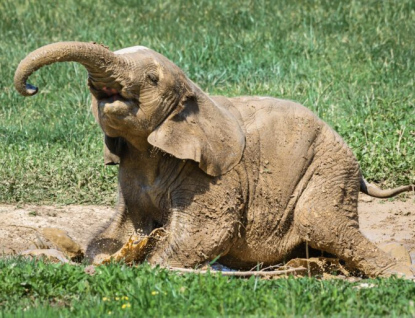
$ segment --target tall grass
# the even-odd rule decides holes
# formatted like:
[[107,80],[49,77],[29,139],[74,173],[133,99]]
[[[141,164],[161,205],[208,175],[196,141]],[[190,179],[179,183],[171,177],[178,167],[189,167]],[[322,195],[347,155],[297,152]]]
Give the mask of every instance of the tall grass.
[[89,111],[90,100],[85,83],[87,74],[80,65],[70,63],[53,65],[34,74],[30,80],[41,88],[38,96],[26,99],[18,95],[12,85],[14,72],[19,62],[29,52],[48,43],[71,40],[101,42],[113,50],[138,44],[148,46],[165,55],[185,70],[189,77],[211,94],[240,95],[266,95],[295,100],[310,108],[340,133],[356,154],[368,179],[389,186],[400,184],[415,183],[415,128],[414,85],[415,63],[415,2],[410,0],[382,1],[295,1],[201,1],[123,0],[112,1],[70,0],[66,1],[0,0],[0,7],[0,187],[0,202],[110,203],[115,199],[116,167],[104,168],[102,157],[102,136]]

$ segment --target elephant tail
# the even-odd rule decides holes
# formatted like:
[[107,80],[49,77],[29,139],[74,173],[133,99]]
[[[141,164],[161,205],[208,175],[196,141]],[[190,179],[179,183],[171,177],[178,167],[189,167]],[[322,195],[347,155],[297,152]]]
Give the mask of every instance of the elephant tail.
[[389,198],[397,195],[403,192],[415,191],[415,186],[411,185],[403,186],[391,189],[387,189],[383,190],[369,183],[365,180],[363,176],[361,176],[360,181],[360,191],[370,196],[378,198]]

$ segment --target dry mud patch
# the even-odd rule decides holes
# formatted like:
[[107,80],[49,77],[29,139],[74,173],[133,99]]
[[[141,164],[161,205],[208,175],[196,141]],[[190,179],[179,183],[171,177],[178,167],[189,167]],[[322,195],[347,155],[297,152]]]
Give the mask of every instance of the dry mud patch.
[[[58,228],[66,231],[72,239],[84,248],[93,235],[108,223],[114,213],[113,208],[103,206],[87,205],[50,206],[42,205],[18,205],[0,204],[0,252],[4,254],[14,254],[35,247],[39,240],[40,233],[36,230],[47,227]],[[403,244],[410,253],[413,263],[415,263],[415,197],[411,195],[403,196],[392,201],[375,199],[362,195],[359,201],[359,210],[361,231],[374,243],[386,243],[393,242]]]

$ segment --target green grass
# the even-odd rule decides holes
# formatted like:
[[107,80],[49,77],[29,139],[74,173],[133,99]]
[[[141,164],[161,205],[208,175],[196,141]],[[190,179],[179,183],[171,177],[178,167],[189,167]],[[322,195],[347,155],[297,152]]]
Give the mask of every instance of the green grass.
[[86,73],[81,66],[69,63],[50,66],[32,76],[31,81],[40,87],[40,94],[33,98],[22,98],[13,88],[13,75],[19,61],[31,51],[45,44],[66,40],[93,41],[104,43],[113,50],[138,44],[148,46],[164,54],[185,70],[189,77],[211,94],[240,95],[269,95],[298,101],[311,109],[331,125],[341,134],[357,156],[368,179],[386,186],[415,183],[415,111],[414,102],[415,46],[415,2],[411,0],[381,1],[206,1],[123,0],[113,1],[70,0],[66,1],[2,0],[0,6],[0,137],[0,202],[94,203],[107,204],[115,201],[116,167],[104,168],[102,164],[102,136],[89,111],[90,100],[86,86]]
[[0,260],[0,316],[35,317],[55,317],[60,316],[93,317],[108,316],[110,312],[115,317],[160,317],[185,316],[189,317],[202,316],[236,316],[240,317],[253,316],[338,316],[347,317],[388,315],[397,317],[415,315],[415,307],[413,299],[415,292],[415,284],[409,281],[394,279],[367,280],[363,283],[373,288],[362,288],[362,281],[353,283],[340,280],[327,281],[305,278],[296,279],[292,278],[271,280],[226,278],[221,276],[201,275],[180,275],[160,269],[152,269],[146,265],[130,268],[123,265],[97,266],[95,275],[86,274],[83,266],[57,265],[18,259]]

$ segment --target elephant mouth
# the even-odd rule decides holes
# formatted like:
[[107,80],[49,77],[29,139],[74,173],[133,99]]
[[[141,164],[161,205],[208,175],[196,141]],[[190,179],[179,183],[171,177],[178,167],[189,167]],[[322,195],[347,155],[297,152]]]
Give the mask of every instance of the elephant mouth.
[[119,100],[124,101],[122,100],[127,100],[123,98],[120,92],[115,89],[106,87],[103,87],[102,92],[105,97],[100,99],[103,100],[105,99],[108,102],[113,102]]
[[112,117],[113,116],[120,118],[120,119],[124,117],[129,116],[137,112],[138,108],[138,105],[136,101],[130,99],[126,99],[122,97],[119,93],[106,97],[98,100],[99,109],[103,115]]
[[122,104],[132,106],[138,107],[138,103],[134,100],[130,98],[126,98],[122,93],[122,88],[117,86],[117,88],[109,86],[104,86],[98,87],[91,82],[89,82],[89,87],[91,92],[95,97],[100,105],[105,105],[106,107],[110,107]]
[[106,103],[110,104],[116,101],[126,102],[130,101],[128,100],[123,98],[119,92],[112,94],[105,98],[100,99],[100,101],[106,102]]
[[122,97],[120,92],[121,90],[120,88],[116,88],[109,86],[101,86],[95,85],[90,81],[88,81],[88,85],[91,92],[97,100],[111,99],[111,98],[115,100],[117,99],[121,99]]

